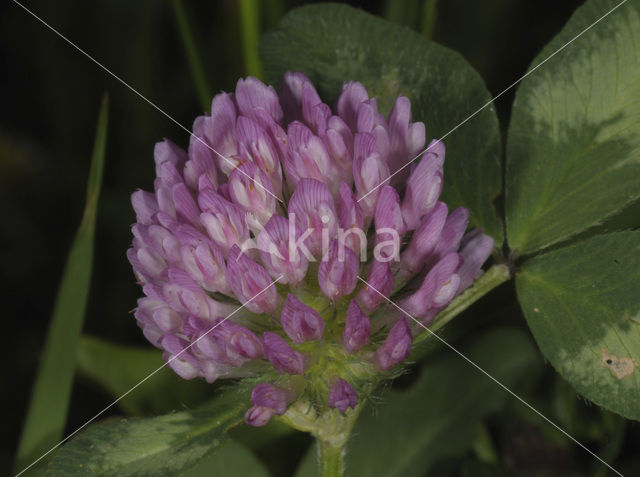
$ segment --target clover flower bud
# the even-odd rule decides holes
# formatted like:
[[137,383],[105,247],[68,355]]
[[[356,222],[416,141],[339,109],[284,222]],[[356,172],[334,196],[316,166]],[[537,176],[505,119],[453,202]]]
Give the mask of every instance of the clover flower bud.
[[258,406],[254,405],[246,411],[244,418],[244,422],[248,425],[255,427],[260,427],[266,425],[274,414],[276,414],[273,409],[265,406]]
[[431,213],[426,217],[417,230],[415,230],[408,245],[402,253],[401,258],[401,268],[405,270],[409,276],[413,275],[423,268],[426,260],[436,247],[440,240],[442,230],[446,221],[448,209],[445,203],[438,202]]
[[385,371],[389,370],[401,362],[409,356],[413,339],[411,331],[406,317],[402,316],[391,329],[384,342],[377,350],[375,354],[375,361],[381,370]]
[[411,174],[407,182],[405,194],[402,205],[403,214],[405,221],[410,229],[416,228],[419,224],[422,218],[432,210],[436,203],[441,192],[443,184],[443,165],[445,153],[444,143],[434,140],[429,145],[427,150],[415,169]]
[[374,260],[368,273],[366,282],[358,292],[356,298],[361,308],[367,313],[371,313],[377,309],[381,304],[386,302],[392,291],[394,283],[394,277],[389,262],[382,262]]
[[421,318],[426,316],[427,312],[433,308],[439,308],[447,305],[456,294],[458,290],[460,279],[456,273],[461,263],[462,259],[458,253],[452,252],[440,260],[427,274],[419,289],[410,296],[404,299],[400,303],[400,307],[416,318]]
[[364,233],[364,219],[361,207],[356,200],[351,187],[344,182],[342,182],[339,187],[336,205],[338,221],[340,228],[338,232],[342,231],[342,239],[339,234],[338,240],[343,243],[361,257],[364,255],[366,261],[366,237]]
[[337,214],[333,198],[325,184],[314,179],[302,178],[299,183],[289,201],[288,211],[290,219],[294,214],[296,226],[305,231],[302,238],[296,239],[295,244],[299,244],[298,240],[306,239],[302,243],[314,258],[320,258],[322,251],[323,233],[328,237],[336,236],[337,228]]
[[460,281],[459,290],[462,291],[469,287],[475,279],[476,279],[482,274],[481,267],[490,255],[493,250],[494,244],[494,240],[490,237],[482,233],[482,230],[478,228],[473,230],[466,235],[462,240],[460,253],[462,257],[463,262],[458,273],[460,276]]
[[273,365],[277,372],[284,374],[302,374],[304,370],[304,355],[294,350],[283,338],[276,334],[271,332],[264,332],[263,343],[266,357]]
[[352,250],[342,245],[336,240],[332,240],[328,252],[322,260],[318,269],[318,284],[325,295],[329,298],[334,301],[343,296],[349,294],[355,289],[359,268],[358,258]]
[[344,414],[348,408],[355,409],[358,403],[358,395],[348,382],[340,378],[341,379],[336,379],[330,387],[328,403],[329,407],[334,408]]
[[279,215],[273,215],[259,234],[257,243],[261,260],[265,268],[273,278],[282,277],[279,282],[283,284],[297,284],[305,278],[308,266],[308,261],[304,253],[295,244],[295,237],[301,236],[301,231],[294,222],[290,221]]
[[297,343],[302,343],[308,341],[318,340],[322,338],[324,327],[324,322],[318,312],[304,304],[292,294],[288,294],[281,317],[281,323],[284,330],[291,340]]
[[249,258],[239,249],[237,245],[233,245],[229,253],[229,258],[227,262],[227,277],[234,294],[244,303],[247,308],[255,313],[272,313],[276,310],[278,302],[278,297],[276,289],[265,269]]
[[342,342],[348,353],[352,354],[358,352],[364,346],[369,344],[370,334],[370,322],[369,318],[361,309],[355,300],[351,300],[347,309],[345,326],[342,335]]
[[251,395],[251,401],[254,405],[267,407],[273,409],[278,414],[284,414],[288,403],[288,394],[286,390],[277,387],[269,383],[260,383],[253,388]]

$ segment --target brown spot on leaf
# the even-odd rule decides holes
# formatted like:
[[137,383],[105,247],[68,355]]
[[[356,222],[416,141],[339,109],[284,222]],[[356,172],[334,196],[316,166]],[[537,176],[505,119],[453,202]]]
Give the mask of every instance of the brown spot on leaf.
[[621,379],[632,374],[638,365],[639,364],[629,357],[618,357],[609,353],[604,347],[602,350],[602,362],[611,372],[617,379]]

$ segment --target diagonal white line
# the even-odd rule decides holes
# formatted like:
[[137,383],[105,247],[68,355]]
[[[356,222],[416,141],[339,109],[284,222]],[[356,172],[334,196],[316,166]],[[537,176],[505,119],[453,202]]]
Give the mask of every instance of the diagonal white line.
[[497,379],[436,333],[431,330],[420,321],[413,316],[358,275],[358,279],[377,293],[406,316],[410,318],[449,348],[482,373],[542,418],[603,464],[619,476],[624,477],[624,476],[601,458],[556,424],[540,412],[518,395],[503,384]]
[[[100,62],[61,33],[37,15],[32,11],[16,0],[11,0],[36,19],[78,51],[130,90],[146,102],[171,121],[228,163],[235,168],[236,164],[230,159],[219,152],[200,138],[192,133],[190,130],[175,119],[153,102],[105,66]],[[237,169],[244,175],[256,184],[260,188],[280,202],[284,205],[284,201],[268,190],[244,171]]]
[[171,358],[165,363],[152,372],[107,406],[75,430],[29,465],[23,469],[13,477],[18,477],[64,443],[70,439],[76,434],[112,407],[138,387],[177,358],[183,353],[188,350],[215,329],[236,313],[263,293],[280,280],[283,276],[281,275],[274,280],[270,284],[233,311],[229,314],[221,321],[210,329]]
[[[494,97],[437,140],[441,141],[451,134],[478,114],[484,109],[496,100],[518,84],[524,79],[564,49],[606,17],[629,0],[623,0],[582,31],[575,36],[565,44],[555,51],[549,56],[523,75]],[[427,147],[383,181],[374,187],[356,201],[359,202],[383,185],[393,177],[399,173],[421,156],[430,150],[430,146]]]

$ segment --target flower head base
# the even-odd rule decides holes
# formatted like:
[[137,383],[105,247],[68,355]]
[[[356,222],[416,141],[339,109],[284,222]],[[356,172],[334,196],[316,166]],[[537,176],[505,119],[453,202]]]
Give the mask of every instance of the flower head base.
[[[345,83],[334,110],[322,102],[311,82],[302,73],[287,73],[278,91],[254,78],[239,81],[234,94],[220,93],[212,101],[211,115],[196,118],[187,153],[168,140],[155,147],[156,176],[153,193],[138,191],[131,196],[137,219],[132,228],[134,239],[128,257],[146,296],[138,301],[135,317],[144,334],[178,375],[186,379],[202,377],[211,382],[224,377],[252,376],[257,381],[245,419],[249,425],[264,425],[272,416],[284,414],[292,403],[305,399],[312,403],[317,413],[336,412],[343,414],[358,406],[359,396],[374,378],[388,374],[410,355],[414,318],[427,324],[480,275],[482,265],[493,249],[493,240],[477,229],[464,235],[470,214],[462,207],[449,214],[447,206],[438,200],[443,186],[444,143],[433,141],[411,169],[403,166],[425,148],[425,126],[411,120],[411,101],[400,96],[386,119],[360,82]],[[399,302],[403,315],[387,304],[389,299]]]

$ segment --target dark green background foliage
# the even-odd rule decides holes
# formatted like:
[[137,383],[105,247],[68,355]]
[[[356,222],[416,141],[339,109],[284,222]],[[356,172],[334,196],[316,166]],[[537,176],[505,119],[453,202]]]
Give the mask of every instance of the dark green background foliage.
[[[639,362],[637,293],[640,289],[638,232],[597,235],[639,226],[638,182],[638,0],[630,0],[636,15],[621,12],[522,83],[514,106],[514,89],[447,138],[446,200],[472,208],[472,220],[497,238],[497,254],[510,253],[517,279],[499,287],[443,329],[441,335],[627,476],[640,474],[638,425],[599,407],[638,420],[638,375],[616,380],[607,356],[630,356]],[[0,272],[2,282],[3,366],[1,474],[10,472],[67,253],[83,214],[87,178],[101,99],[109,91],[109,127],[103,185],[98,209],[93,271],[65,433],[71,432],[161,364],[159,353],[146,342],[129,313],[140,294],[125,256],[134,217],[128,198],[133,189],[153,187],[153,144],[165,136],[186,147],[188,135],[9,1],[0,8]],[[414,119],[426,122],[428,139],[441,136],[616,3],[593,0],[562,29],[581,1],[427,0],[347,2],[369,13],[363,16],[346,6],[320,7],[313,5],[294,11],[274,30],[289,10],[312,1],[270,0],[262,2],[257,27],[265,35],[261,48],[265,78],[275,82],[286,69],[301,69],[314,80],[326,101],[333,101],[343,80],[361,80],[374,95],[405,94],[413,99]],[[606,468],[442,345],[428,341],[412,371],[387,386],[363,412],[346,462],[356,475],[607,475]],[[234,88],[237,79],[259,69],[255,44],[243,51],[240,5],[254,2],[46,1],[24,3],[188,128],[204,110],[203,97]],[[110,421],[89,429],[53,458],[58,475],[66,475],[82,463],[119,473],[144,474],[150,466],[131,450],[145,444],[155,466],[167,459],[176,473],[206,451],[212,454],[183,475],[314,475],[312,440],[275,422],[256,430],[239,424],[226,434],[206,424],[212,412],[230,428],[241,420],[244,398],[217,398],[204,409],[195,408],[221,393],[220,384],[186,383],[164,369],[100,417]],[[189,25],[194,49],[185,51],[179,25]],[[194,52],[202,59],[203,71],[192,75]],[[616,65],[616,79],[604,73]],[[192,452],[172,455],[186,445]]]

